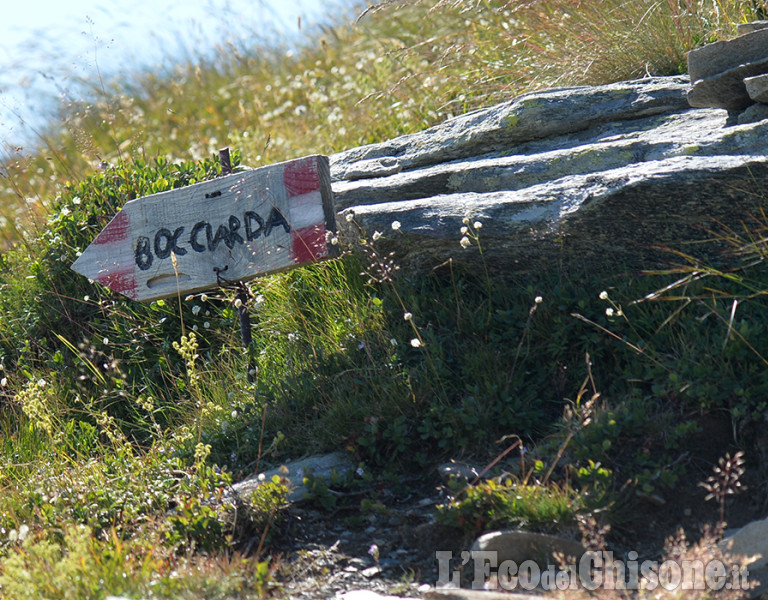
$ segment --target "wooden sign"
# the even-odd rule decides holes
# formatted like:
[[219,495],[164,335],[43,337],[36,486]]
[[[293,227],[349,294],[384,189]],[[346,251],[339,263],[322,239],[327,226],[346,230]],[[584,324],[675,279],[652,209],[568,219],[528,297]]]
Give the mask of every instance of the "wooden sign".
[[147,301],[209,289],[225,281],[242,281],[336,255],[336,248],[328,243],[326,234],[335,231],[335,214],[331,189],[328,157],[318,155],[225,176],[184,188],[135,199],[128,202],[72,265],[73,270],[135,300]]

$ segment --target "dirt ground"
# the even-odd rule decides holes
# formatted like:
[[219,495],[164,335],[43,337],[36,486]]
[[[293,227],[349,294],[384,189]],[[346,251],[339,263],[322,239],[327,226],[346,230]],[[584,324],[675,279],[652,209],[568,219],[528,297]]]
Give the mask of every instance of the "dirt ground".
[[[438,577],[437,551],[451,551],[456,558],[471,546],[474,538],[465,536],[462,531],[435,522],[435,506],[445,500],[445,492],[435,471],[409,483],[409,492],[397,494],[379,491],[377,499],[386,509],[361,515],[358,504],[353,502],[331,511],[301,504],[290,507],[272,556],[282,565],[278,576],[283,592],[292,598],[329,598],[354,590],[368,590],[382,594],[420,597],[436,584]],[[724,453],[738,451],[729,419],[710,416],[701,421],[701,431],[694,436],[681,460],[686,460],[687,477],[672,490],[635,498],[621,513],[621,523],[611,529],[607,548],[620,555],[634,549],[642,559],[659,559],[667,538],[682,527],[689,540],[697,540],[706,524],[713,524],[718,518],[717,504],[703,500],[707,492],[698,484],[711,474],[713,466]],[[744,493],[731,497],[725,509],[729,528],[737,528],[766,515],[766,479],[758,461],[748,459]]]

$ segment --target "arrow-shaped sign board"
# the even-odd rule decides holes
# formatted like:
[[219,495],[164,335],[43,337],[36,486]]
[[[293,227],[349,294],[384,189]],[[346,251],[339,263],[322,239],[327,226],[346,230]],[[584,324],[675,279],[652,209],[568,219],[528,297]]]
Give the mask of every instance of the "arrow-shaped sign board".
[[326,234],[335,230],[335,214],[330,183],[329,160],[324,156],[311,156],[305,158],[229,175],[183,188],[134,199],[128,202],[72,265],[73,270],[135,300],[147,301],[209,289],[225,281],[243,281],[312,261],[336,255],[335,246],[328,243]]

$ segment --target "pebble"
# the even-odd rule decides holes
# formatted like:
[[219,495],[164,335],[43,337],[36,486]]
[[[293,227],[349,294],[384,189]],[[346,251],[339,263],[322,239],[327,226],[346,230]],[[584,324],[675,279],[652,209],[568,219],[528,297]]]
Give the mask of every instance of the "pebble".
[[383,569],[378,565],[376,565],[371,567],[367,568],[362,571],[362,575],[367,578],[371,578],[381,573]]

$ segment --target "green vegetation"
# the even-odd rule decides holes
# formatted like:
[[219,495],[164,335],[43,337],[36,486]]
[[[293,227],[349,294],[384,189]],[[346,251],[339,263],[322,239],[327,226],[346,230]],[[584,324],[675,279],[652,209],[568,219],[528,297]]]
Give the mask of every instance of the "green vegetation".
[[[676,486],[685,465],[674,462],[703,412],[728,411],[736,429],[764,417],[768,392],[765,281],[760,245],[751,245],[751,259],[719,272],[691,261],[690,268],[653,277],[571,281],[565,272],[513,284],[446,268],[418,281],[401,272],[395,278],[370,256],[356,254],[252,282],[250,308],[255,337],[247,350],[240,349],[233,288],[141,306],[74,275],[68,267],[126,200],[216,177],[221,167],[211,156],[223,144],[237,149],[232,163],[257,166],[316,152],[324,154],[406,133],[533,88],[683,72],[685,51],[733,32],[737,23],[753,18],[753,2],[641,2],[542,0],[528,2],[383,2],[353,24],[333,24],[294,52],[232,40],[214,59],[199,57],[160,73],[137,73],[95,88],[82,81],[83,101],[68,106],[27,154],[6,153],[0,197],[5,245],[0,284],[0,595],[10,598],[102,598],[113,593],[149,597],[258,597],[274,593],[279,561],[265,558],[285,505],[285,489],[278,477],[243,502],[226,494],[232,481],[307,452],[347,449],[365,466],[365,476],[397,489],[405,475],[428,474],[437,462],[462,453],[484,459],[498,454],[497,440],[516,434],[528,449],[517,472],[475,487],[455,489],[440,517],[469,529],[519,523],[551,531],[604,508],[619,527],[627,485],[646,494]],[[317,506],[336,504],[322,483],[313,482]],[[474,223],[465,242],[457,231],[457,248],[484,243]],[[366,510],[382,510],[375,497],[355,497]],[[519,461],[505,460],[494,468],[506,473]],[[729,232],[734,247],[750,242]]]

